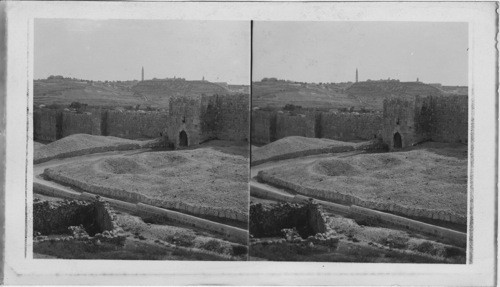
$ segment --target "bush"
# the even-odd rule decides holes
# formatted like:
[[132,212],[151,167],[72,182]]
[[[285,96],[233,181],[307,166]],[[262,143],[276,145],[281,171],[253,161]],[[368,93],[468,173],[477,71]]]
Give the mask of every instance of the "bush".
[[242,245],[234,245],[232,249],[232,252],[234,256],[237,256],[247,254],[248,250],[246,246]]
[[210,251],[218,253],[222,253],[224,250],[224,249],[220,241],[213,239],[210,240],[204,243],[199,247],[201,248]]
[[302,109],[302,107],[298,105],[288,104],[286,104],[283,108],[283,110],[288,111],[293,111]]

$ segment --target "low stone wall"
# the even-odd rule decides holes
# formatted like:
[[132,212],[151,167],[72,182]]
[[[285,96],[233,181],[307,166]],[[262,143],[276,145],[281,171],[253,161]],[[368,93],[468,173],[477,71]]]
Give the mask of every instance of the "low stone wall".
[[[253,238],[251,244],[254,245],[258,244],[281,243],[287,242],[298,243],[310,242],[314,244],[327,245],[331,247],[336,247],[338,240],[336,234],[327,223],[328,217],[317,203],[310,202],[304,203],[279,203],[268,206],[264,206],[261,204],[250,205],[250,217],[251,219],[249,229]],[[258,238],[267,237],[277,237],[278,235],[284,239],[279,239],[272,242],[268,240],[262,241]]]
[[446,239],[452,243],[461,246],[466,247],[467,237],[466,233],[464,233],[417,221],[391,214],[378,211],[357,206],[354,205],[350,207],[350,215],[356,217],[360,216],[367,217],[398,226],[408,229],[414,230],[440,237]]
[[[467,241],[467,234],[465,233],[411,219],[404,217],[354,205],[343,205],[321,200],[314,199],[314,202],[320,204],[323,208],[332,210],[336,213],[349,217],[359,219],[360,217],[364,219],[367,218],[373,219],[383,224],[388,224],[393,225],[407,229],[420,232],[438,237],[443,241],[458,245],[459,246],[465,246]],[[287,197],[281,197],[280,199],[286,202],[302,203],[302,204],[311,202],[311,198],[296,194],[298,195]],[[275,194],[266,194],[265,190],[261,190],[260,195],[261,198],[266,198],[275,199]]]
[[217,232],[217,233],[225,235],[227,239],[238,243],[247,244],[248,240],[248,233],[243,229],[238,228],[226,225],[196,217],[180,213],[174,211],[168,210],[145,204],[139,203],[137,205],[140,212],[142,212],[159,215],[165,216],[174,220],[198,227]]
[[55,172],[49,168],[44,170],[44,175],[55,181],[73,186],[93,194],[96,194],[135,203],[141,202],[142,203],[169,209],[179,210],[185,212],[196,215],[221,218],[233,220],[240,222],[248,222],[248,215],[241,211],[237,211],[221,208],[202,206],[197,206],[178,201],[174,201],[153,199],[139,193],[131,192],[121,189],[82,182]]
[[[248,241],[248,234],[247,230],[211,221],[186,214],[141,203],[131,203],[105,197],[101,197],[100,200],[104,200],[116,208],[123,209],[127,211],[141,215],[150,215],[152,214],[162,216],[178,222],[208,230],[224,235],[228,240],[246,245]],[[56,187],[34,182],[34,192],[51,196],[76,199],[84,201],[95,201],[97,195],[84,192],[81,193],[71,192]]]
[[257,175],[258,179],[277,187],[289,189],[304,195],[337,203],[349,205],[356,205],[376,210],[385,211],[406,216],[412,218],[423,218],[455,223],[464,225],[467,224],[467,217],[462,215],[447,211],[441,211],[429,209],[403,206],[395,203],[379,202],[367,200],[361,198],[353,195],[340,193],[322,189],[315,189],[306,187],[285,181],[269,175],[262,171]]
[[37,243],[49,240],[54,240],[54,238],[49,239],[46,235],[72,235],[69,237],[63,237],[58,240],[67,240],[92,241],[99,240],[102,242],[108,242],[116,244],[122,244],[125,239],[122,228],[115,221],[116,217],[113,211],[105,201],[95,197],[91,202],[87,202],[76,200],[60,202],[40,201],[35,201],[33,205],[33,221],[34,239]]

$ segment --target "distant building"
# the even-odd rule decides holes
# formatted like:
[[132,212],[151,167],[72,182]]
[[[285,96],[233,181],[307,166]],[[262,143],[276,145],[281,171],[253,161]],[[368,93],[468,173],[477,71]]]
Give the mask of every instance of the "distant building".
[[144,67],[142,67],[142,74],[141,72],[142,77],[141,78],[143,82],[144,80]]
[[355,81],[357,84],[358,80],[358,70],[356,67],[356,74]]

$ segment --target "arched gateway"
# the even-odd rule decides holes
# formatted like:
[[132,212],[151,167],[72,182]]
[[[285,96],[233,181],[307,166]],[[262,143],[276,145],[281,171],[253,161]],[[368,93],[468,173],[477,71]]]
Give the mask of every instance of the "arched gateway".
[[394,135],[393,142],[393,146],[395,149],[402,148],[402,142],[401,135],[397,131]]
[[188,145],[188,138],[187,134],[183,129],[179,134],[179,146],[182,147],[187,147]]

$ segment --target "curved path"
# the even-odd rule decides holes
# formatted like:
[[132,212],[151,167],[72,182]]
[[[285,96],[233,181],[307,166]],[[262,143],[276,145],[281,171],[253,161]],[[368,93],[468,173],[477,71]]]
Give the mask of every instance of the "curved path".
[[[460,245],[465,245],[467,240],[467,234],[465,233],[439,226],[430,224],[400,216],[395,215],[354,205],[345,205],[313,198],[318,203],[328,210],[337,214],[344,216],[349,216],[354,214],[376,218],[382,222],[429,234],[437,235],[452,241]],[[352,151],[347,152],[322,154],[265,163],[251,167],[251,177],[249,183],[251,196],[286,202],[305,202],[309,200],[310,196],[305,196],[266,184],[266,183],[257,182],[255,178],[260,171],[282,166],[287,166],[299,164],[310,163],[326,157],[336,157],[341,158],[348,157],[363,153],[365,151]]]
[[[114,151],[84,155],[68,158],[50,160],[33,166],[33,189],[45,194],[60,197],[71,199],[86,200],[92,200],[95,195],[79,191],[65,185],[60,184],[54,181],[47,180],[42,177],[43,172],[47,168],[69,163],[95,161],[104,158],[130,156],[141,153],[153,151],[147,147],[141,149],[137,149],[125,151]],[[183,213],[182,211],[175,211],[156,207],[141,203],[136,204],[110,198],[102,197],[112,205],[120,209],[133,212],[154,214],[166,217],[176,221],[186,223],[194,226],[226,235],[229,240],[233,240],[240,243],[246,243],[248,236],[248,231],[237,227],[209,220],[199,217]]]

